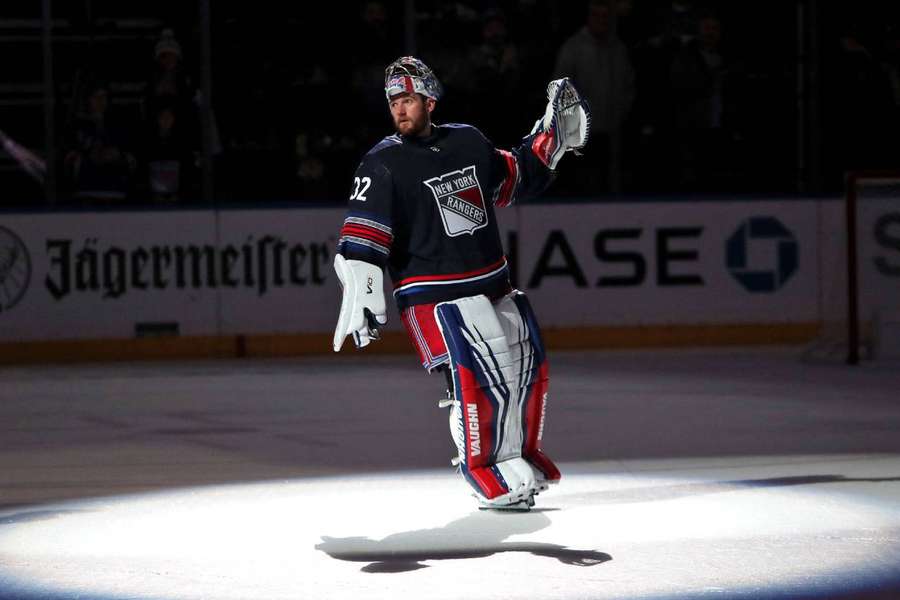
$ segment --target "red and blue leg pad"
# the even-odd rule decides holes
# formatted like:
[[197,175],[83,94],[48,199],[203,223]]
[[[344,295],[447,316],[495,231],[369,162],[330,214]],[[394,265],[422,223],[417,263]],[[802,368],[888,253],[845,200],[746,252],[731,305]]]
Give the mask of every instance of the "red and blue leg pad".
[[521,319],[519,323],[520,332],[518,344],[531,343],[531,360],[523,360],[522,367],[524,378],[524,388],[521,398],[522,429],[523,433],[522,456],[543,475],[544,479],[552,484],[558,482],[561,476],[560,471],[550,458],[541,450],[549,382],[547,357],[545,349],[533,310],[525,295],[521,293],[515,293],[511,296]]
[[508,358],[508,348],[489,301],[485,298],[483,302],[451,302],[438,304],[434,311],[449,353],[456,405],[456,430],[451,432],[459,451],[460,469],[465,478],[480,495],[490,499],[510,493],[510,486],[496,463],[508,457],[498,456],[508,425],[508,411],[515,410],[509,385],[504,374],[504,367]]

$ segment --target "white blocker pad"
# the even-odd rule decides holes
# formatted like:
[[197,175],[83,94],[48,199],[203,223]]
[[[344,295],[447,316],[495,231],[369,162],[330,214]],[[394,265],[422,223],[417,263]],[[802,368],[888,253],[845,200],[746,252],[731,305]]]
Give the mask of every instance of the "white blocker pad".
[[333,350],[339,352],[347,335],[352,335],[357,348],[365,347],[373,340],[379,339],[379,326],[387,323],[386,306],[383,290],[383,272],[381,267],[359,260],[347,260],[340,254],[335,254],[334,267],[342,288],[342,301],[333,340]]

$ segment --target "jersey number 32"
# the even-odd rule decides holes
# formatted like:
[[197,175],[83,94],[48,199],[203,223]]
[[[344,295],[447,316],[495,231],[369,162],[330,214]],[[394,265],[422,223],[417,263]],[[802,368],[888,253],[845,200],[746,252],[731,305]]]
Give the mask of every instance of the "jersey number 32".
[[371,184],[371,177],[354,177],[354,190],[349,199],[350,200],[366,201],[366,197],[365,195]]

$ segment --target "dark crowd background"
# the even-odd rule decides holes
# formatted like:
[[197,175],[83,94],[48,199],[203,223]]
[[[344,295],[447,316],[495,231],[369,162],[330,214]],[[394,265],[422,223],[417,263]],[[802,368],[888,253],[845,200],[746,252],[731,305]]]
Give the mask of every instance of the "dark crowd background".
[[[26,170],[10,144],[0,153],[0,207],[91,207],[275,202],[344,203],[356,165],[366,150],[392,131],[382,85],[384,66],[400,55],[415,53],[433,68],[447,90],[434,115],[435,122],[468,122],[480,128],[499,148],[515,145],[544,111],[546,82],[563,74],[572,76],[593,107],[593,136],[581,160],[565,159],[548,196],[593,198],[606,195],[840,193],[847,170],[898,168],[900,121],[900,7],[879,1],[765,0],[701,1],[632,0],[372,1],[316,3],[136,0],[54,0],[52,7],[52,109],[45,113],[42,2],[4,2],[0,12],[0,42],[5,74],[0,89],[0,128],[4,137],[54,166]],[[209,41],[208,104],[203,95],[203,39]],[[54,194],[48,194],[40,181],[52,172]],[[211,157],[207,189],[203,189],[205,157]]]

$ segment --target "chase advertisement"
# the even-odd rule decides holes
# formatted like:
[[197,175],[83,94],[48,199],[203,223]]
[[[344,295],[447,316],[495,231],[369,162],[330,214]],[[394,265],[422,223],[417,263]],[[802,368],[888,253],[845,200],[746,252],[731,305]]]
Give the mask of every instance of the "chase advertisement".
[[538,206],[522,211],[518,234],[519,285],[523,285],[547,326],[636,325],[812,322],[818,319],[818,285],[820,277],[813,202],[770,202],[718,203],[692,203]]

